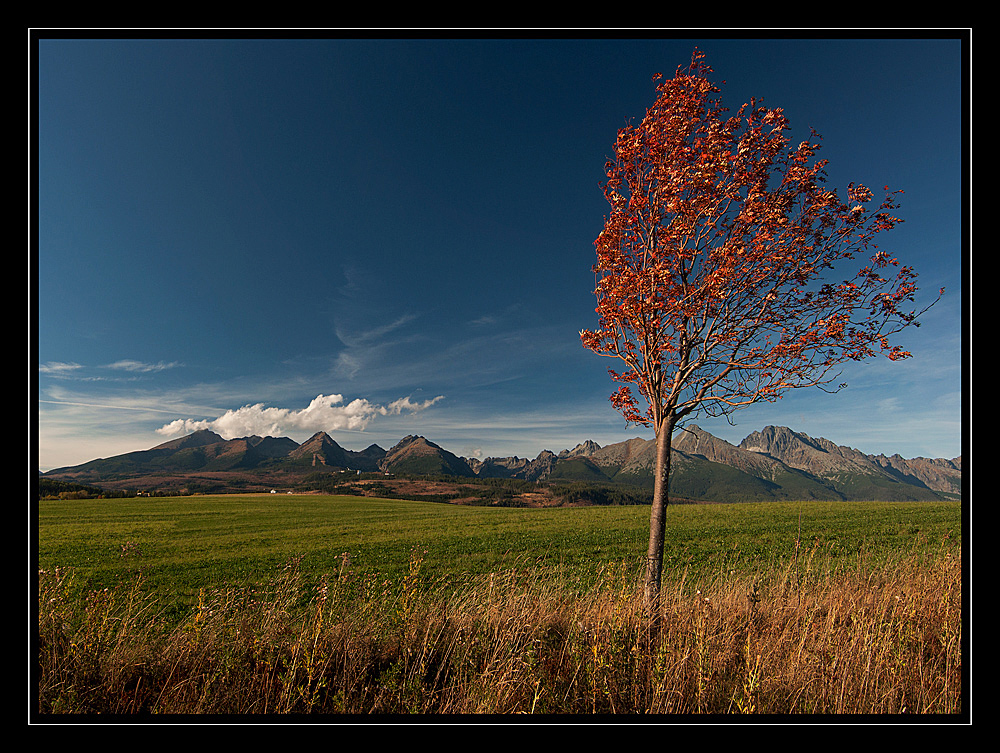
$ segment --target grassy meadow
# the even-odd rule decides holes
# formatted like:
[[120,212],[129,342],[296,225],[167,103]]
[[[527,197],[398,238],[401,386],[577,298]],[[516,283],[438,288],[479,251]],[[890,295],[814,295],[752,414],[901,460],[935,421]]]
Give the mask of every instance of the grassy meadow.
[[669,508],[661,628],[651,632],[638,603],[638,580],[648,534],[648,505],[536,509],[469,507],[441,503],[314,495],[223,495],[115,500],[45,500],[38,502],[38,713],[143,714],[665,713],[878,714],[962,713],[961,503],[812,502],[674,506]]

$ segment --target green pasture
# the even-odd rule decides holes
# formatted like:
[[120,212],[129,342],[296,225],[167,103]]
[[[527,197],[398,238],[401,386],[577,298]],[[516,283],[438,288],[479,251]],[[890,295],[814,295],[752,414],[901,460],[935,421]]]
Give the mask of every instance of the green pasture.
[[[189,602],[199,590],[261,584],[273,578],[294,558],[308,578],[349,572],[396,581],[408,572],[413,554],[421,559],[421,577],[429,581],[457,581],[507,568],[545,569],[583,587],[604,567],[633,568],[638,575],[648,539],[649,506],[618,506],[539,509],[468,507],[441,503],[318,495],[222,495],[172,498],[39,501],[37,511],[37,556],[39,569],[72,568],[80,589],[113,587],[140,577],[146,586],[179,603]],[[668,508],[665,571],[709,576],[728,572],[768,572],[788,564],[798,554],[797,562],[811,555],[831,565],[850,567],[862,558],[870,561],[962,541],[962,503],[952,502],[779,502],[715,505],[679,505]]]

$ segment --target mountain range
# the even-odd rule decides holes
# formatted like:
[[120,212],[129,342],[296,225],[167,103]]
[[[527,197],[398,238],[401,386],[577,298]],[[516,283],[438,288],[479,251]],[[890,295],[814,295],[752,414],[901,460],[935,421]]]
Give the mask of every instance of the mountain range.
[[[202,430],[152,448],[49,471],[39,476],[109,489],[138,488],[170,492],[199,491],[243,491],[278,486],[304,491],[331,474],[373,474],[414,477],[452,477],[460,479],[509,479],[552,484],[583,484],[651,489],[655,466],[655,441],[636,438],[602,447],[590,440],[556,454],[545,449],[535,459],[512,457],[477,459],[460,457],[421,436],[409,435],[387,451],[375,444],[359,452],[343,448],[322,430],[300,445],[288,437],[248,437],[227,440],[212,431]],[[747,436],[737,447],[694,426],[680,430],[673,439],[670,495],[698,501],[763,501],[777,499],[925,500],[960,497],[963,489],[962,460],[870,455],[782,427],[768,426]]]

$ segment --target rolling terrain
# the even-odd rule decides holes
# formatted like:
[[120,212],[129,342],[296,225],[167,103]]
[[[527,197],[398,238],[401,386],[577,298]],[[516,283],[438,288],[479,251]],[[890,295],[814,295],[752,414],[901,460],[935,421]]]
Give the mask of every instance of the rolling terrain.
[[[468,492],[486,484],[498,489],[507,480],[520,493],[532,492],[536,504],[555,504],[566,497],[546,497],[545,489],[555,486],[577,488],[651,490],[655,463],[655,445],[652,439],[635,438],[602,447],[590,440],[558,453],[545,450],[533,459],[516,457],[465,459],[420,436],[407,436],[387,451],[374,444],[361,451],[347,450],[322,431],[300,444],[289,438],[253,436],[227,440],[212,431],[204,430],[147,449],[49,471],[38,478],[86,485],[108,490],[138,490],[174,494],[279,491],[338,491],[352,493],[416,494],[434,481],[438,498],[452,500],[492,496]],[[673,441],[671,497],[704,502],[762,501],[785,499],[847,500],[928,500],[962,496],[962,459],[905,459],[897,454],[873,456],[786,428],[770,426],[750,434],[737,447],[692,425],[679,431]],[[449,491],[439,486],[448,481]]]

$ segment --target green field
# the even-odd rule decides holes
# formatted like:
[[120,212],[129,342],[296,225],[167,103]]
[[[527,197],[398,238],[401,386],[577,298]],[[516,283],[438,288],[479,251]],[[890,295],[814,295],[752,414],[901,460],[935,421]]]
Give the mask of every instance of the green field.
[[[517,566],[547,571],[583,586],[606,565],[633,567],[638,574],[648,535],[649,506],[625,506],[531,509],[469,507],[429,502],[315,495],[224,495],[216,496],[39,502],[37,518],[38,567],[73,569],[78,587],[89,589],[111,587],[141,575],[145,585],[178,605],[191,602],[198,590],[264,583],[295,558],[308,578],[349,570],[397,581],[406,573],[414,550],[422,555],[422,575],[429,580],[456,580]],[[945,540],[960,544],[962,531],[961,503],[949,502],[775,502],[748,504],[670,506],[664,567],[667,575],[687,571],[689,577],[734,572],[753,575],[788,566],[800,541],[797,563],[812,555],[828,565],[850,567],[862,557],[871,562],[924,548],[935,552]]]
[[686,504],[669,508],[664,583],[655,633],[636,588],[647,541],[649,505],[526,509],[321,495],[219,495],[203,497],[40,501],[37,509],[38,587],[38,713],[47,714],[707,714],[960,714],[964,708],[962,607],[961,502]]

